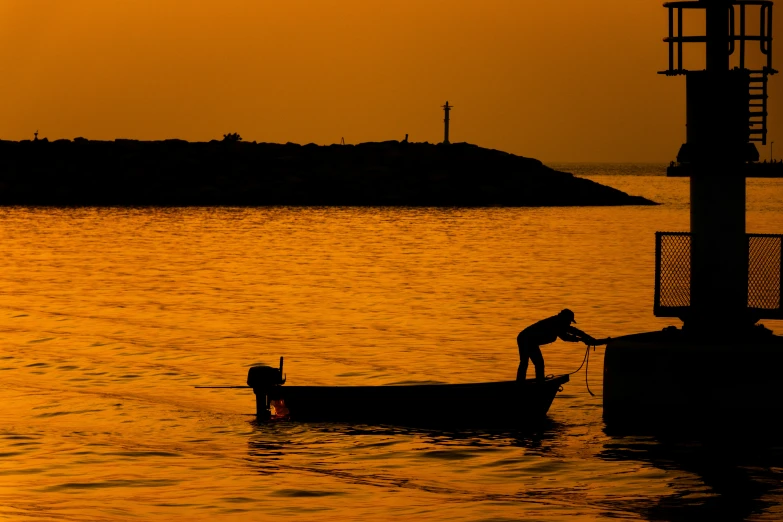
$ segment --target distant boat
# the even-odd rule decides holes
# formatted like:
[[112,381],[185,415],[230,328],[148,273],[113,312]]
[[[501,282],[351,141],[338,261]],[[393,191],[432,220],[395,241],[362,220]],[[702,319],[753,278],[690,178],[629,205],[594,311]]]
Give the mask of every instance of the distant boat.
[[556,394],[569,379],[568,375],[552,376],[540,382],[530,379],[523,382],[509,381],[457,384],[410,384],[375,386],[283,386],[282,357],[280,367],[256,366],[249,369],[248,384],[256,395],[258,420],[282,419],[307,422],[349,422],[437,426],[526,427],[544,419]]

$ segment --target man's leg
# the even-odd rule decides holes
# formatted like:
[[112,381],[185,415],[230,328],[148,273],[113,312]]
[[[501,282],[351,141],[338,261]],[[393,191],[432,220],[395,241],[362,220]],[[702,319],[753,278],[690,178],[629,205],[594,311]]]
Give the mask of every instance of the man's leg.
[[517,377],[516,381],[523,382],[526,378],[526,374],[528,367],[529,351],[528,353],[527,347],[523,345],[518,345],[519,349],[520,363],[518,368]]
[[516,380],[521,382],[525,380],[528,366],[528,358],[524,356],[524,359],[521,359],[520,362],[517,373],[517,377]]
[[533,346],[528,349],[529,358],[533,363],[535,367],[536,379],[541,381],[545,379],[545,366],[543,357],[539,346]]

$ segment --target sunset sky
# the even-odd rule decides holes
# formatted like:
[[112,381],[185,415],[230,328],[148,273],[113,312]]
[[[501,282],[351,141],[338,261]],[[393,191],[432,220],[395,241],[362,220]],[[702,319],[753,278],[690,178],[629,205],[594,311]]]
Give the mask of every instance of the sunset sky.
[[[401,139],[436,142],[442,140],[442,104],[447,100],[454,105],[450,138],[548,161],[670,161],[685,138],[685,80],[655,74],[667,65],[667,16],[661,0],[399,0],[392,2],[365,0],[117,0],[0,0],[0,139],[30,139],[37,128],[41,137],[105,139],[123,138],[208,140],[238,131],[245,140],[328,144]],[[783,74],[771,78],[770,131],[777,157],[783,157]],[[783,13],[776,14],[776,42],[783,40]],[[778,48],[774,66],[782,71],[783,49]],[[769,157],[769,146],[759,147],[762,157]]]

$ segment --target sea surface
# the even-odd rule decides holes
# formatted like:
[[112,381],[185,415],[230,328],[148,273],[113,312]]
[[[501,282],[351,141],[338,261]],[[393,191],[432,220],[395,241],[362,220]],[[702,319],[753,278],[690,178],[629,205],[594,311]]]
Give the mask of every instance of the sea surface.
[[[199,389],[195,385],[244,385],[247,368],[255,363],[275,364],[284,355],[289,384],[354,385],[422,381],[457,383],[514,379],[518,361],[515,337],[523,327],[568,307],[575,311],[578,327],[599,338],[655,330],[680,321],[653,317],[654,232],[688,230],[688,179],[666,179],[663,165],[555,164],[557,168],[660,202],[661,206],[484,209],[326,208],[231,209],[0,208],[0,519],[78,521],[413,520],[417,521],[604,520],[781,520],[783,516],[783,444],[749,448],[731,441],[718,444],[606,433],[601,414],[603,349],[590,354],[587,390],[583,369],[554,400],[546,426],[532,432],[422,430],[397,426],[279,423],[255,424],[252,391]],[[748,180],[748,232],[783,233],[783,179]],[[584,345],[558,342],[543,348],[548,373],[571,372],[583,361]],[[765,321],[764,325],[783,335],[783,322]]]

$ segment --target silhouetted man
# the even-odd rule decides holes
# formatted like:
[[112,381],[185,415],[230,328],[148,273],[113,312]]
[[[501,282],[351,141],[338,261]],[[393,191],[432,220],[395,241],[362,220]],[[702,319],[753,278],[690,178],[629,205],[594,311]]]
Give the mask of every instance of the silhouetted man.
[[582,341],[589,345],[602,343],[586,333],[572,326],[571,323],[576,323],[573,312],[569,309],[564,309],[557,315],[544,319],[529,326],[519,333],[517,338],[520,360],[517,376],[517,381],[525,381],[529,358],[535,366],[536,379],[541,382],[545,377],[545,366],[543,357],[540,349],[540,345],[552,343],[558,338],[568,342],[577,342]]

